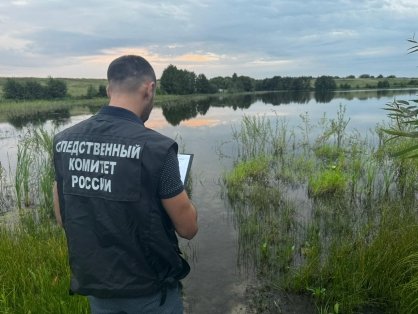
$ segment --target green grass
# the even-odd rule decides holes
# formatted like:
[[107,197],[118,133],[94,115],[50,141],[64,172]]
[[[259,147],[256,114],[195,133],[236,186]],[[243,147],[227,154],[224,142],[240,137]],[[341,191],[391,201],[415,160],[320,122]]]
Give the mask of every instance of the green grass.
[[348,84],[352,89],[358,89],[377,88],[378,81],[388,81],[390,85],[390,88],[397,88],[418,87],[418,80],[414,78],[404,78],[398,77],[400,78],[357,78],[351,79],[341,78],[335,80],[338,87],[343,84],[346,85]]
[[0,313],[20,314],[37,313],[48,313],[52,314],[59,313],[90,313],[86,298],[75,296],[69,296],[68,292],[69,284],[69,271],[65,237],[63,231],[53,223],[45,221],[41,223],[34,223],[31,217],[25,217],[26,221],[15,228],[9,229],[4,226],[0,226]]
[[316,174],[309,178],[308,187],[309,193],[313,198],[340,195],[344,194],[345,191],[348,184],[348,181],[345,174],[341,170],[334,166],[329,169],[325,169],[321,172]]
[[[18,148],[19,154],[16,167],[15,186],[16,200],[7,204],[10,212],[0,220],[0,313],[20,314],[39,313],[85,313],[89,313],[89,306],[86,298],[78,296],[70,296],[68,292],[70,277],[67,252],[67,245],[63,229],[59,227],[53,218],[52,186],[54,179],[54,173],[52,165],[52,134],[42,129],[34,129],[19,141]],[[6,181],[3,185],[4,177],[0,177],[2,183],[0,191],[1,199],[11,192]],[[18,219],[8,218],[9,214]]]
[[[418,161],[409,159],[403,160],[393,158],[391,152],[411,143],[388,141],[380,131],[375,136],[380,137],[380,146],[376,147],[357,133],[350,134],[345,131],[346,121],[343,107],[335,118],[313,126],[308,117],[302,116],[301,126],[293,130],[285,128],[286,124],[259,118],[255,121],[244,119],[240,128],[233,131],[233,137],[238,145],[235,167],[225,175],[226,193],[233,209],[236,224],[238,229],[241,265],[255,265],[259,277],[271,291],[275,289],[311,295],[319,313],[356,313],[368,309],[380,312],[395,313],[416,313],[418,308],[418,246],[416,239],[418,235],[418,215],[416,211],[416,177],[418,173]],[[254,149],[247,145],[257,139],[264,140],[260,145],[263,149]],[[294,145],[285,144],[290,142],[285,134],[294,134],[296,139]],[[309,134],[319,134],[315,139]]]
[[[0,217],[0,313],[9,314],[59,314],[85,314],[90,313],[89,305],[86,297],[69,295],[70,275],[66,238],[63,229],[59,227],[53,218],[52,186],[54,179],[54,173],[52,165],[52,134],[42,129],[32,129],[19,141],[18,148],[20,156],[16,166],[17,170],[15,194],[22,196],[13,202],[5,204],[9,212]],[[3,170],[0,166],[0,205],[4,206],[3,197],[10,193],[10,182],[4,182]],[[195,258],[195,253],[192,246],[185,249],[189,254],[189,258]]]

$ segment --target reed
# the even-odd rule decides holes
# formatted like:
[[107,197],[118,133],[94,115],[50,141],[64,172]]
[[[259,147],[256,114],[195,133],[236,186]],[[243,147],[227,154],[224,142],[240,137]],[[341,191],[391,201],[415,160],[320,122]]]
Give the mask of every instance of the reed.
[[[238,148],[234,168],[223,176],[229,201],[233,209],[239,236],[242,265],[255,265],[258,274],[269,289],[278,289],[311,295],[319,313],[352,313],[368,309],[393,313],[414,313],[418,307],[416,288],[418,284],[418,247],[415,240],[418,228],[418,216],[415,211],[416,176],[418,167],[416,160],[398,160],[390,153],[410,144],[403,141],[391,142],[376,140],[382,133],[362,136],[356,132],[348,133],[346,128],[350,120],[345,118],[345,108],[341,107],[336,118],[323,118],[317,126],[313,125],[307,115],[301,115],[301,125],[295,131],[284,128],[285,123],[263,118],[244,118],[240,129],[234,129],[233,136]],[[295,145],[285,145],[287,135],[293,133]],[[380,142],[379,146],[371,144]],[[271,125],[282,125],[275,128]]]
[[30,184],[30,171],[32,162],[32,158],[31,151],[28,146],[28,141],[23,141],[18,145],[17,158],[17,162],[15,174],[15,188],[18,208],[21,209],[22,207],[22,202],[25,207],[28,207],[30,204],[30,190],[29,192]]

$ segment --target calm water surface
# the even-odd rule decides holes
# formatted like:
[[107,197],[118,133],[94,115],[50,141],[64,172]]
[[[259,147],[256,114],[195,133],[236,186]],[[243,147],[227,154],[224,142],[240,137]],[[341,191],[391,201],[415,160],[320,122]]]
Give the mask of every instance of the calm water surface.
[[[192,197],[199,211],[199,233],[190,243],[182,242],[185,251],[192,260],[192,272],[184,282],[187,299],[187,312],[200,314],[211,313],[244,313],[245,289],[253,280],[237,268],[237,235],[231,219],[228,204],[221,198],[222,192],[220,178],[225,171],[231,168],[233,151],[232,128],[239,126],[243,115],[262,115],[273,118],[277,116],[285,117],[290,127],[301,123],[300,115],[307,113],[313,123],[321,118],[325,112],[327,117],[334,118],[341,104],[346,107],[346,116],[350,118],[349,129],[365,133],[374,128],[376,124],[387,120],[384,108],[386,103],[392,102],[394,98],[407,100],[414,99],[417,91],[412,90],[384,92],[371,91],[338,93],[324,98],[316,97],[312,93],[294,94],[272,94],[260,96],[249,96],[213,98],[187,104],[154,108],[147,126],[177,140],[184,151],[195,154],[191,174],[193,182]],[[4,168],[9,169],[11,177],[15,163],[18,139],[30,130],[30,125],[20,124],[14,126],[10,123],[0,123],[0,161]],[[65,128],[89,117],[89,114],[60,120],[58,129]],[[45,128],[52,129],[58,122],[49,120],[44,123]]]

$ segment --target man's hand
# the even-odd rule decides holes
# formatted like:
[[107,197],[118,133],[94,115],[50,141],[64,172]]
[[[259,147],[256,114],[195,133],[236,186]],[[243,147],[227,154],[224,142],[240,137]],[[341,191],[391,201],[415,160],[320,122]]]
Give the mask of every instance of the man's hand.
[[197,221],[197,213],[185,190],[176,196],[168,199],[161,199],[162,203],[166,211],[174,225],[175,229],[179,236],[186,239],[191,240],[196,234],[198,230]]

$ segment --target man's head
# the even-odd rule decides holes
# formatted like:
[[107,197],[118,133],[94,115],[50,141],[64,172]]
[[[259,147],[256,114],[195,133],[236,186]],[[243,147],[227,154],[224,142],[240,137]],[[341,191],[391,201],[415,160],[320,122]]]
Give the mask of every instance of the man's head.
[[144,122],[147,120],[151,111],[153,99],[156,87],[156,77],[153,69],[149,62],[140,56],[130,55],[126,55],[118,58],[111,62],[107,72],[108,84],[108,93],[111,98],[115,95],[119,96],[126,96],[130,98],[136,98],[140,100],[140,105],[141,117]]

